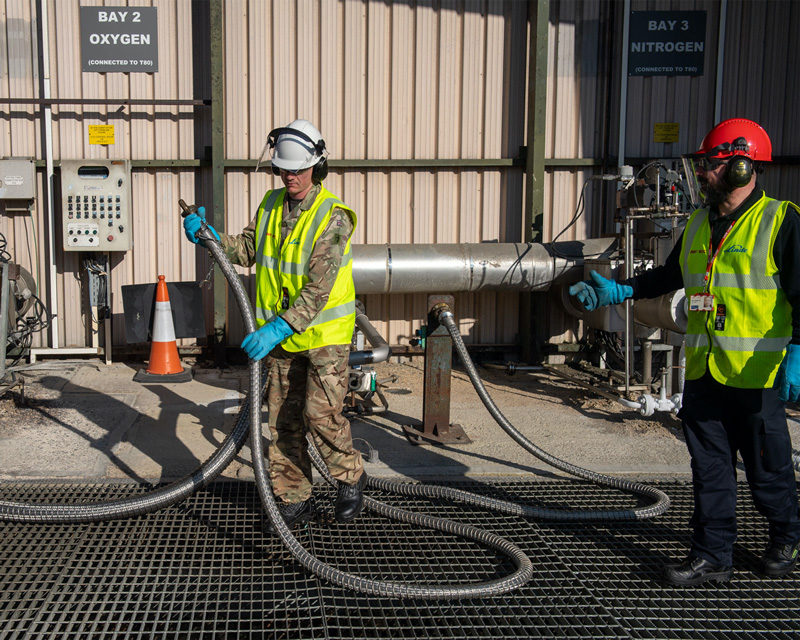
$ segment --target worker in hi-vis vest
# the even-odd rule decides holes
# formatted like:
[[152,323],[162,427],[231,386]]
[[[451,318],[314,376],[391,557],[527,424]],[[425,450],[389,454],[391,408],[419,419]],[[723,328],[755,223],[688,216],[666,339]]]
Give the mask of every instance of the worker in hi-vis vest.
[[[271,441],[268,450],[270,480],[280,511],[289,527],[307,522],[315,515],[312,500],[312,466],[307,450],[306,434],[310,435],[333,477],[339,482],[334,517],[344,523],[357,517],[363,508],[363,490],[367,480],[361,455],[353,446],[349,421],[341,415],[348,388],[348,362],[355,322],[355,293],[352,275],[351,239],[356,225],[356,213],[322,185],[328,171],[326,146],[319,131],[308,120],[296,120],[269,133],[266,147],[271,149],[272,171],[281,178],[285,188],[268,191],[249,225],[238,235],[216,234],[230,262],[247,267],[256,265],[256,322],[259,328],[245,337],[241,346],[253,361],[266,357],[267,381],[266,393]],[[187,238],[198,244],[195,235],[205,218],[203,209],[183,219]],[[273,527],[267,522],[266,531],[274,533]]]
[[772,144],[764,128],[749,120],[737,118],[720,122],[705,137],[698,152],[683,157],[693,202],[705,201],[691,216],[665,264],[618,283],[591,272],[592,280],[569,287],[588,310],[634,298],[653,298],[685,287],[689,308],[685,341],[686,359],[685,383],[680,414],[691,461],[695,504],[692,519],[691,549],[685,561],[664,567],[664,581],[680,586],[727,580],[733,575],[733,546],[736,539],[737,452],[741,455],[754,504],[769,523],[769,543],[759,561],[758,572],[771,578],[786,575],[796,567],[800,542],[800,511],[784,403],[797,401],[800,394],[800,217],[797,205],[768,198],[755,179],[772,157]]

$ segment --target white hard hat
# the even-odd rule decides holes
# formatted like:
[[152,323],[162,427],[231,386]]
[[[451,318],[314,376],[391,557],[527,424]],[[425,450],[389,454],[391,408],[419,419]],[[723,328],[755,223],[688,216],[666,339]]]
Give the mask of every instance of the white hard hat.
[[303,119],[297,119],[285,127],[273,130],[268,136],[268,143],[272,150],[272,168],[295,172],[312,167],[325,158],[325,143],[320,133],[312,123]]

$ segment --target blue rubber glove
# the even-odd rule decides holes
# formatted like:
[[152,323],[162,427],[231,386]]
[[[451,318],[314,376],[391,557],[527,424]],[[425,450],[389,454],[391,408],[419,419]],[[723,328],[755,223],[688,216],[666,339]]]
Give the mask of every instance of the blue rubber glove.
[[268,354],[271,350],[294,332],[290,325],[279,316],[257,330],[247,335],[241,344],[242,349],[247,353],[248,357],[255,361],[259,361]]
[[576,296],[583,305],[589,312],[597,308],[620,303],[633,295],[633,288],[627,285],[622,285],[613,280],[608,280],[593,270],[590,272],[591,280],[580,282],[569,287],[569,294]]
[[779,390],[779,398],[785,402],[797,402],[800,397],[800,345],[790,343],[787,346],[786,353],[780,365],[776,379],[776,385]]
[[[196,213],[189,213],[183,220],[183,225],[186,237],[190,242],[206,246],[202,239],[196,237],[197,232],[201,229],[203,222],[205,222],[205,207],[199,207]],[[212,232],[218,242],[220,241],[219,235],[216,231],[210,224],[206,223],[207,228]]]

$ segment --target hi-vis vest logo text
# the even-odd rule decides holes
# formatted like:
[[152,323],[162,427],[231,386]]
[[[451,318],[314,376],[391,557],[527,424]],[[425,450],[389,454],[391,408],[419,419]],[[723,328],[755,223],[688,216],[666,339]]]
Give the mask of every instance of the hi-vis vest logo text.
[[725,249],[725,253],[746,253],[746,249],[741,245],[737,244]]
[[287,244],[292,245],[299,245],[299,239],[298,240],[297,238],[292,240]]

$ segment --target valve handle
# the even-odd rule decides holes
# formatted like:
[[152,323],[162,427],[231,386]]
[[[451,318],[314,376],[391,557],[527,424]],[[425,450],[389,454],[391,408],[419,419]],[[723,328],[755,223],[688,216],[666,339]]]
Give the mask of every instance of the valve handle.
[[182,210],[181,217],[185,218],[187,216],[192,213],[196,213],[198,209],[196,205],[187,205],[183,199],[179,199],[178,203]]

